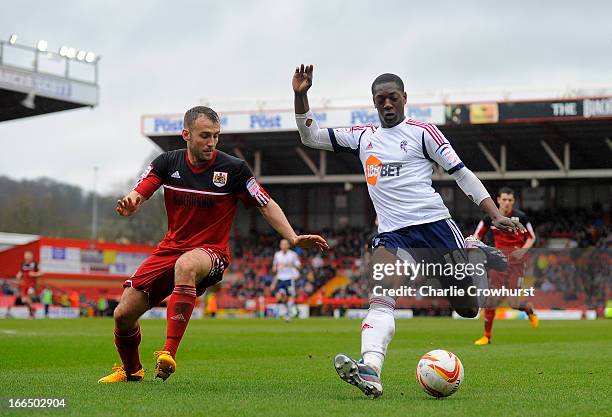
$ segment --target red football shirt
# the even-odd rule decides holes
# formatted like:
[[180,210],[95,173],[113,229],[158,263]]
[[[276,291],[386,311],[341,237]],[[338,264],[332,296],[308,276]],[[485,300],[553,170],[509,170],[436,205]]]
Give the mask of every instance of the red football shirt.
[[184,252],[206,245],[215,247],[225,253],[229,261],[229,234],[233,223],[238,201],[242,201],[246,207],[263,207],[270,201],[270,197],[257,181],[244,161],[220,151],[215,151],[211,160],[203,166],[193,166],[187,158],[187,149],[164,152],[149,165],[133,189],[148,199],[159,187],[163,187],[165,204],[168,218],[168,231],[153,254]]
[[491,217],[485,216],[479,223],[476,229],[475,234],[479,239],[483,238],[490,229],[493,234],[494,244],[495,248],[508,249],[521,248],[529,237],[533,238],[535,234],[527,216],[521,211],[514,209],[507,217],[519,222],[524,225],[527,230],[526,232],[517,234],[499,229],[492,225]]
[[30,288],[36,288],[36,277],[31,276],[31,272],[38,272],[39,270],[37,262],[33,261],[29,262],[24,261],[21,265],[20,269],[22,276],[21,288],[26,291]]

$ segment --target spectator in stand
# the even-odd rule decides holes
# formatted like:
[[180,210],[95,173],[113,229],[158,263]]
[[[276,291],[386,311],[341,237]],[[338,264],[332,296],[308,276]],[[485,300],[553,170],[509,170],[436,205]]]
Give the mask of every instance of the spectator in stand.
[[41,303],[43,304],[44,308],[44,312],[45,318],[49,318],[49,311],[50,307],[53,303],[53,292],[49,287],[45,287],[41,294]]
[[321,268],[324,264],[323,258],[322,258],[320,253],[318,253],[312,258],[311,263],[312,268],[316,269]]
[[101,293],[97,301],[97,315],[102,316],[100,317],[105,316],[108,308],[108,302],[104,294],[105,293]]
[[13,288],[7,280],[3,280],[1,285],[2,295],[11,296],[15,295],[14,294],[14,290]]
[[69,298],[70,307],[77,308],[80,306],[80,300],[79,293],[75,291],[71,291]]
[[551,292],[556,291],[556,288],[555,287],[549,280],[545,278],[541,285],[541,290],[544,292]]
[[67,308],[70,307],[70,301],[67,293],[66,292],[62,292],[60,296],[60,304],[63,308]]
[[218,309],[217,302],[217,298],[215,293],[210,293],[212,294],[207,295],[206,304],[206,311],[207,315],[213,318],[215,318],[217,314]]

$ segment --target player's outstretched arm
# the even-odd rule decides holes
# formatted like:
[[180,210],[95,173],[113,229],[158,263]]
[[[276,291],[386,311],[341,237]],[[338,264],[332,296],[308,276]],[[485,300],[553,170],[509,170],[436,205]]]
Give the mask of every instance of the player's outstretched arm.
[[502,215],[493,201],[488,192],[482,183],[471,170],[464,166],[450,175],[466,195],[469,198],[482,208],[491,219],[494,226],[498,228],[509,232],[520,233],[524,232],[525,228],[520,222],[514,221]]
[[303,248],[311,248],[316,247],[322,250],[329,249],[329,246],[323,237],[316,235],[297,235],[287,219],[282,209],[274,200],[270,200],[265,206],[259,208],[259,210],[265,219],[281,236],[289,241],[293,245]]
[[333,151],[333,146],[327,129],[320,129],[318,124],[314,115],[310,110],[307,94],[307,92],[312,85],[313,69],[313,65],[302,65],[296,68],[293,75],[292,84],[294,92],[294,105],[296,122],[300,136],[301,142],[305,145],[312,148]]
[[145,201],[145,198],[141,194],[134,190],[133,190],[122,199],[117,201],[116,212],[120,215],[126,217],[133,215]]

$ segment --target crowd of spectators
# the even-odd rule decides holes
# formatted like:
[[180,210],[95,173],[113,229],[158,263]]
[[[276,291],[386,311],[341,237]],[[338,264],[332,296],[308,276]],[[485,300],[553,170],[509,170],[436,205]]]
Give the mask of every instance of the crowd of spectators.
[[[603,210],[600,205],[595,205],[590,209],[556,209],[527,213],[538,236],[530,265],[529,274],[533,275],[537,287],[544,292],[561,291],[568,301],[579,294],[585,294],[589,304],[596,305],[608,294],[611,274],[609,249],[612,245],[612,225],[609,211]],[[368,298],[369,278],[363,260],[367,253],[367,248],[374,234],[372,230],[353,227],[348,227],[341,230],[322,230],[318,232],[326,238],[330,245],[330,250],[324,253],[313,250],[306,251],[294,247],[301,260],[300,276],[296,281],[296,295],[298,300],[304,300],[314,294],[340,270],[350,279],[348,284],[335,290],[330,296],[335,299]],[[236,237],[232,243],[233,259],[230,269],[238,279],[224,281],[221,293],[245,300],[272,295],[273,288],[272,257],[278,249],[280,237],[273,233],[251,233],[242,237]],[[52,289],[51,305],[90,307],[99,315],[109,311],[107,299],[88,300],[80,293]],[[567,250],[560,252],[542,252],[548,241],[554,238],[567,240]],[[11,280],[0,281],[0,290],[2,295],[19,295]]]
[[[356,269],[367,246],[371,233],[358,228],[351,227],[338,231],[334,231],[326,229],[319,232],[330,243],[330,250],[324,253],[313,250],[303,250],[299,248],[293,248],[297,253],[302,261],[300,276],[296,281],[296,295],[298,299],[303,299],[313,294],[324,284],[336,275],[337,269]],[[277,250],[280,238],[276,235],[271,233],[257,233],[253,232],[247,237],[235,240],[233,244],[234,260],[230,270],[238,275],[238,279],[225,285],[226,294],[241,298],[253,298],[261,295],[268,296],[272,294],[274,277],[272,271],[272,257]]]
[[[226,294],[243,299],[252,299],[261,296],[271,296],[273,291],[272,285],[275,278],[268,267],[257,272],[252,269],[249,269],[240,275],[238,279],[232,282],[228,282],[225,287]],[[336,269],[329,265],[324,265],[318,268],[314,267],[310,264],[305,264],[300,269],[300,277],[295,281],[296,297],[302,300],[313,294],[324,284],[336,275]]]
[[593,307],[605,303],[610,290],[612,290],[610,279],[612,275],[612,257],[609,250],[591,248],[589,249],[574,249],[567,251],[555,251],[545,250],[538,254],[533,265],[533,274],[536,279],[536,285],[545,293],[561,291],[566,301],[576,300],[584,294],[586,305]]
[[610,210],[604,210],[601,204],[595,203],[591,209],[584,208],[568,209],[551,209],[536,211],[528,211],[527,214],[531,220],[537,234],[541,239],[554,238],[567,238],[569,242],[569,246],[583,248],[589,247],[608,248],[612,247],[612,222]]
[[[364,251],[374,234],[371,230],[365,230],[361,228],[353,227],[348,227],[341,230],[335,231],[326,229],[316,232],[324,237],[328,241],[330,248],[324,255],[330,264],[336,260],[347,257],[361,257]],[[278,249],[280,238],[277,234],[253,231],[246,236],[241,236],[233,240],[231,245],[235,259],[244,259],[248,260],[266,258],[272,258],[274,254]],[[305,251],[299,248],[292,248],[297,252],[299,256],[313,257],[317,254],[316,250]],[[299,234],[301,231],[295,231]]]
[[[297,295],[304,297],[311,295],[333,276],[338,268],[347,271],[351,281],[345,286],[337,289],[330,297],[338,299],[356,298],[368,298],[368,278],[361,261],[369,243],[374,235],[372,231],[351,227],[339,231],[323,230],[319,232],[329,241],[331,249],[327,254],[304,251],[295,248],[303,263],[300,277],[296,283]],[[549,239],[556,238],[565,239],[568,248],[610,248],[612,243],[612,226],[609,213],[596,204],[590,209],[564,209],[546,210],[528,213],[538,237],[535,247],[545,247]],[[247,298],[260,295],[270,295],[272,291],[271,285],[274,279],[271,269],[272,257],[278,246],[278,235],[262,233],[251,233],[248,238],[242,239],[234,243],[235,259],[240,259],[236,264],[234,271],[238,273],[239,279],[226,287],[228,295]],[[610,275],[610,270],[596,264],[580,262],[576,259],[563,258],[564,262],[554,262],[554,254],[551,263],[544,254],[546,261],[534,254],[538,260],[530,271],[537,279],[537,285],[545,292],[562,291],[568,299],[581,292],[586,292],[588,298],[593,300],[606,294],[607,279]]]
[[[109,307],[109,302],[108,297],[101,293],[96,300],[90,299],[83,293],[74,290],[70,291],[54,287],[44,286],[33,297],[34,303],[43,304],[45,311],[45,316],[47,316],[49,311],[49,307],[53,306],[65,308],[80,308],[82,316],[88,316],[92,315],[101,316],[112,314],[112,310]],[[0,295],[8,297],[14,297],[17,305],[22,305],[20,293],[19,289],[13,280],[0,280]]]

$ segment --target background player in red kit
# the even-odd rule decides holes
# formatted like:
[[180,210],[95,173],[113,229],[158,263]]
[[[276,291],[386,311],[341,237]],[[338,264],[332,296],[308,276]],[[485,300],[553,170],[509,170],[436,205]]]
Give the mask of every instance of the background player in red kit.
[[19,285],[21,302],[28,307],[30,318],[34,318],[35,314],[35,310],[33,306],[33,298],[36,294],[36,279],[44,274],[39,271],[38,264],[34,259],[33,253],[27,250],[24,254],[24,260],[21,265],[20,270],[16,273],[16,278]]
[[[478,239],[482,239],[490,229],[492,233],[495,247],[504,251],[508,260],[508,266],[506,272],[489,271],[491,286],[496,287],[506,286],[508,288],[517,288],[521,286],[525,271],[525,255],[527,250],[533,246],[536,237],[532,226],[527,217],[522,211],[514,208],[515,194],[511,188],[505,186],[499,190],[497,200],[501,214],[526,226],[526,230],[522,233],[516,233],[504,231],[493,226],[489,217],[485,217],[480,221],[474,234]],[[485,332],[483,336],[474,342],[475,345],[485,345],[491,343],[491,335],[493,323],[495,316],[495,308],[485,308],[484,313],[484,324]],[[515,308],[526,312],[532,327],[537,329],[539,321],[533,310],[531,303],[518,304]]]
[[229,237],[238,201],[249,207],[257,207],[268,223],[289,242],[303,248],[328,249],[326,241],[318,235],[297,236],[278,204],[273,201],[257,181],[244,161],[216,149],[220,131],[220,124],[218,114],[208,107],[198,106],[186,111],[182,136],[187,145],[187,149],[166,152],[155,159],[147,168],[132,191],[117,203],[117,212],[123,216],[130,216],[160,187],[164,187],[164,196],[168,219],[168,232],[153,253],[124,284],[125,288],[119,304],[114,312],[115,326],[115,341],[123,366],[114,368],[114,372],[98,381],[102,383],[143,380],[144,371],[140,362],[138,348],[141,338],[138,320],[142,314],[169,296],[167,304],[167,338],[163,349],[154,353],[156,359],[155,376],[164,380],[176,371],[176,353],[194,308],[196,296],[203,294],[206,288],[219,282],[230,261]]

